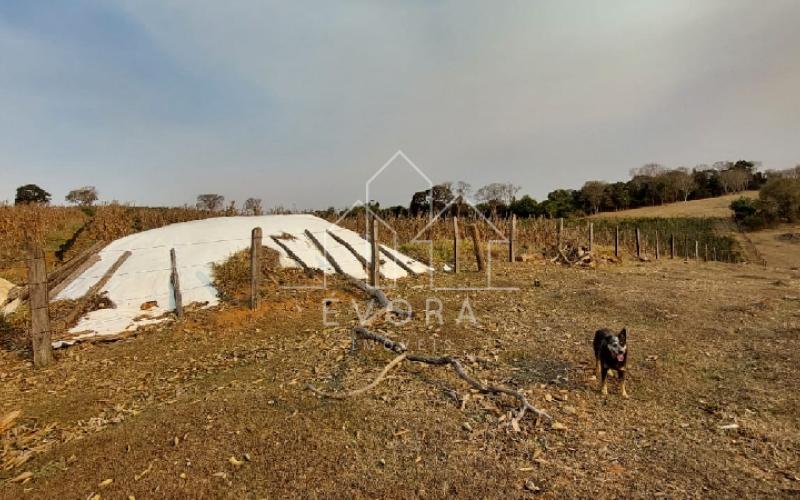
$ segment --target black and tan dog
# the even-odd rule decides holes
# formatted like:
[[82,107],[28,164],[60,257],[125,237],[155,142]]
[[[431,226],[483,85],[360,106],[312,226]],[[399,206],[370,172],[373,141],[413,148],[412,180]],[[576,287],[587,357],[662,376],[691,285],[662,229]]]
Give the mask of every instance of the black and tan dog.
[[608,393],[607,386],[607,374],[610,369],[616,371],[621,384],[621,393],[624,398],[628,398],[625,382],[626,368],[626,364],[628,356],[627,343],[627,330],[624,328],[617,334],[607,329],[598,330],[595,335],[593,342],[597,373],[597,378],[601,386],[601,390],[604,395]]

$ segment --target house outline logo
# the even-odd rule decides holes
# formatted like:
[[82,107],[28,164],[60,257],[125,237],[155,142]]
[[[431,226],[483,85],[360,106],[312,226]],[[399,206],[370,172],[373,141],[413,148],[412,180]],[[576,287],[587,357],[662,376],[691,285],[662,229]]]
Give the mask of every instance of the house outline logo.
[[455,197],[425,225],[409,243],[423,243],[428,245],[429,251],[429,262],[433,262],[433,241],[423,237],[434,224],[448,213],[453,205],[457,203],[461,203],[467,206],[473,213],[477,215],[477,220],[485,222],[490,231],[501,238],[486,240],[485,254],[487,267],[485,271],[486,277],[486,287],[436,287],[434,280],[434,269],[430,265],[429,280],[430,289],[437,291],[518,291],[519,287],[492,287],[492,245],[497,244],[508,245],[509,241],[504,232],[498,228],[469,200],[460,196]]
[[[368,220],[376,221],[383,227],[392,233],[392,244],[391,249],[398,254],[398,235],[396,230],[373,210],[369,201],[370,185],[385,171],[399,159],[403,160],[426,182],[428,192],[433,190],[433,181],[401,150],[397,150],[365,183],[365,192],[367,203],[357,200],[333,222],[328,225],[319,238],[322,249],[319,257],[319,266],[323,271],[322,285],[283,285],[282,288],[291,289],[318,290],[328,289],[328,274],[325,270],[332,269],[333,265],[327,257],[328,251],[334,245],[342,245],[330,234],[341,229],[339,223],[346,218],[357,208],[363,206]],[[363,244],[367,247],[362,255],[367,259],[367,265],[371,256],[370,238],[368,233],[369,227],[364,225]],[[380,279],[377,288],[396,288],[397,277]],[[432,218],[433,210],[432,205],[429,211],[429,218]],[[431,266],[427,266],[431,275],[435,269]],[[379,250],[379,262],[387,262],[380,258],[381,251]],[[367,273],[369,265],[365,266]],[[385,285],[391,282],[391,286]]]
[[[440,291],[517,291],[518,287],[492,287],[492,247],[497,244],[508,245],[509,241],[505,234],[469,200],[461,196],[456,196],[441,210],[434,216],[434,204],[430,203],[428,210],[429,221],[412,239],[409,244],[422,243],[428,245],[430,264],[426,265],[429,276],[428,284],[431,290]],[[485,271],[486,277],[486,287],[436,287],[434,275],[436,271],[433,265],[433,242],[423,237],[434,224],[448,213],[455,203],[466,205],[475,215],[475,222],[483,221],[498,238],[485,240],[486,245],[485,252],[487,267]],[[315,246],[319,246],[318,267],[323,270],[322,285],[285,285],[281,288],[315,290],[327,289],[329,275],[324,271],[336,268],[329,250],[335,246],[345,246],[332,234],[343,229],[338,224],[348,217],[357,207],[364,207],[366,219],[379,224],[392,233],[392,250],[398,254],[398,234],[394,227],[373,210],[369,199],[370,186],[378,177],[400,158],[408,165],[424,180],[427,186],[427,192],[433,194],[434,185],[431,179],[401,150],[397,150],[365,183],[366,202],[357,200],[333,222],[329,223],[326,229],[315,234],[321,234],[321,239],[311,233],[312,238],[306,237]],[[366,247],[364,253],[354,252],[360,255],[358,259],[368,272],[371,249],[368,224],[364,226],[363,243]],[[378,288],[396,288],[397,277],[393,278],[382,278],[377,285]],[[380,257],[381,252],[386,253],[385,246],[379,244],[379,260],[386,263]],[[385,285],[392,282],[392,286]]]

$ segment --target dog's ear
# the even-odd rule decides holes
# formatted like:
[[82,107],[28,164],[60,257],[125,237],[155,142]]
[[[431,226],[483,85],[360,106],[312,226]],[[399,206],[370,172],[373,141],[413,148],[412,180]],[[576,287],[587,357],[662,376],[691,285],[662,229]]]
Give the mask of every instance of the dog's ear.
[[627,328],[623,328],[619,334],[618,336],[621,344],[624,345],[626,344],[627,336]]

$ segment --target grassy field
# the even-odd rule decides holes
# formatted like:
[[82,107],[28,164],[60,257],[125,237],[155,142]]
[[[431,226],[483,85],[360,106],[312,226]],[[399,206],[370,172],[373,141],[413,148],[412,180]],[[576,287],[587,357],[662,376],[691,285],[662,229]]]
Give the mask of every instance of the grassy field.
[[649,207],[644,207],[614,212],[605,212],[594,215],[593,218],[656,218],[689,217],[722,218],[733,216],[729,207],[731,202],[741,197],[758,198],[758,191],[745,191],[737,194],[705,199],[681,202]]
[[[307,383],[332,392],[364,386],[394,355],[364,344],[354,350],[348,330],[355,317],[349,299],[363,300],[340,283],[326,291],[273,289],[257,312],[234,306],[189,313],[182,322],[152,327],[118,343],[83,345],[60,352],[54,367],[33,372],[24,352],[0,352],[0,416],[17,409],[23,413],[0,445],[0,482],[31,472],[33,478],[0,486],[0,498],[175,497],[522,497],[537,494],[547,497],[777,497],[800,493],[800,412],[796,368],[800,360],[800,273],[745,265],[664,261],[601,266],[592,271],[539,262],[495,264],[495,285],[520,287],[516,292],[430,292],[425,277],[402,282],[388,294],[408,300],[418,313],[407,325],[379,324],[375,328],[421,352],[446,353],[464,358],[468,370],[480,379],[524,389],[532,403],[554,415],[557,427],[526,417],[517,433],[507,423],[515,401],[475,393],[447,369],[407,363],[394,370],[382,384],[362,396],[342,401],[322,400],[305,389]],[[590,340],[595,329],[605,326],[630,329],[629,400],[621,399],[613,379],[608,397],[600,396],[593,378]],[[442,301],[444,325],[425,326],[424,306],[431,293]],[[441,286],[477,286],[485,281],[477,272],[441,276]],[[333,306],[339,326],[322,325],[321,301],[328,296],[341,300]],[[467,297],[478,324],[454,322]]]
[[800,269],[800,224],[783,224],[778,227],[749,233],[744,236],[755,246],[759,254],[766,262],[768,266],[790,269]]
[[[800,346],[800,225],[747,235],[769,266],[662,259],[641,263],[625,251],[621,264],[600,263],[595,269],[565,267],[542,258],[510,264],[499,247],[492,264],[494,287],[517,287],[515,291],[435,291],[425,277],[405,280],[387,290],[388,296],[407,300],[417,313],[408,324],[379,323],[373,328],[410,346],[413,352],[458,356],[478,379],[523,390],[532,403],[554,416],[556,426],[527,416],[517,432],[508,424],[515,400],[478,394],[446,368],[403,363],[379,386],[359,397],[340,401],[319,398],[306,389],[307,383],[331,393],[353,389],[369,383],[395,354],[372,345],[353,343],[349,330],[364,307],[363,296],[336,279],[328,290],[281,289],[283,282],[317,284],[319,278],[270,268],[259,310],[246,309],[248,295],[235,286],[224,292],[229,301],[212,310],[190,310],[182,321],[149,326],[119,342],[81,345],[58,352],[55,366],[33,372],[24,341],[0,343],[0,421],[16,409],[23,413],[6,431],[0,422],[0,498],[94,497],[416,497],[697,497],[720,496],[773,497],[800,494],[800,397],[796,391]],[[599,395],[592,368],[591,337],[596,328],[626,326],[630,331],[629,400],[621,399],[613,379],[609,397]],[[632,223],[648,234],[670,230],[709,234],[716,230],[712,219],[627,219],[621,224],[629,244]],[[476,271],[465,240],[462,274],[436,273],[436,287],[484,287],[486,277]],[[540,251],[553,236],[553,221],[530,221],[522,229],[521,249]],[[87,224],[83,218],[53,217],[51,252],[69,240],[69,229]],[[193,214],[136,213],[127,210],[121,215],[146,227]],[[117,217],[109,211],[104,223],[86,227],[79,236],[129,230],[130,222],[112,224]],[[247,288],[246,259],[238,255],[226,268],[225,279]],[[442,301],[443,324],[426,322],[425,305],[432,299]],[[452,242],[446,239],[435,242],[437,266],[451,257]],[[565,240],[585,238],[585,221],[571,221]],[[467,298],[478,323],[456,322]],[[0,332],[24,332],[24,325],[0,321]],[[596,221],[598,241],[617,222]],[[323,301],[333,298],[328,316],[337,326],[323,324]],[[444,224],[437,236],[447,238]]]

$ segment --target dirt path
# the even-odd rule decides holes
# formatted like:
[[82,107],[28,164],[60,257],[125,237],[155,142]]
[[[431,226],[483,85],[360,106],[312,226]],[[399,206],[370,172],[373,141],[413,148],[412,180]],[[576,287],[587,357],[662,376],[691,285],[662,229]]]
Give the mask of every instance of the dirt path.
[[[103,498],[204,497],[487,497],[562,496],[637,497],[781,496],[800,493],[800,407],[797,388],[800,351],[800,273],[725,264],[697,265],[663,261],[588,271],[529,263],[497,267],[497,286],[520,286],[519,292],[452,292],[435,294],[443,303],[445,325],[425,328],[423,307],[430,294],[423,281],[403,283],[391,295],[405,297],[420,314],[406,326],[383,325],[383,330],[420,350],[479,356],[487,362],[467,362],[467,368],[482,379],[526,389],[532,402],[550,412],[565,429],[554,430],[525,419],[519,433],[505,425],[514,401],[472,395],[461,381],[442,368],[403,365],[370,394],[349,401],[322,401],[303,389],[307,382],[330,391],[359,387],[376,375],[392,356],[376,348],[353,351],[346,324],[354,315],[344,291],[337,291],[333,309],[342,326],[323,327],[320,300],[332,292],[279,292],[256,313],[235,309],[194,313],[187,320],[114,344],[85,345],[65,351],[54,368],[35,373],[12,353],[0,354],[0,415],[18,408],[24,412],[18,438],[38,436],[29,446],[39,449],[24,465],[0,472],[0,482],[30,470],[34,477],[25,484],[0,483],[0,498],[88,497],[94,492]],[[591,368],[590,339],[596,327],[629,327],[631,347],[630,400],[621,400],[615,383],[606,399],[597,394]],[[454,323],[467,297],[480,324]],[[458,284],[481,283],[479,276],[464,274]]]

